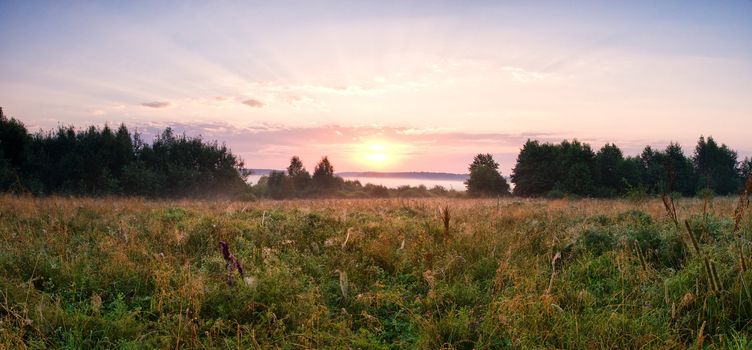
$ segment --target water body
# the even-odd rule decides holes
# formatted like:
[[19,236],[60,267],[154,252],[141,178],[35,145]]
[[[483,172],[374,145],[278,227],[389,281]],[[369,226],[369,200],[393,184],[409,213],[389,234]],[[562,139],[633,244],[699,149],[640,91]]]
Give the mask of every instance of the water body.
[[[449,190],[465,191],[466,188],[462,180],[439,180],[415,178],[376,177],[345,177],[342,179],[349,180],[358,180],[363,185],[370,183],[376,185],[382,185],[389,188],[397,188],[401,186],[408,185],[414,187],[423,185],[430,189],[435,186],[441,186]],[[251,184],[256,184],[263,175],[249,175],[248,180]]]

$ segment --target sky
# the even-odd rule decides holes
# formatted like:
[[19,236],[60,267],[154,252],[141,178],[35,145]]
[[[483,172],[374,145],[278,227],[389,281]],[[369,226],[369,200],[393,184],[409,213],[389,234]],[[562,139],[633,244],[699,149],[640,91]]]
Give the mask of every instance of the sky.
[[291,155],[299,155],[310,170],[323,155],[329,156],[337,171],[430,171],[465,172],[475,153],[493,153],[503,175],[509,175],[522,144],[528,139],[555,142],[575,137],[597,149],[611,141],[633,156],[647,144],[660,148],[675,140],[690,155],[700,135],[710,136],[738,151],[741,158],[752,153],[752,1],[391,1],[50,1],[0,1],[0,102],[5,114],[23,121],[32,131],[53,129],[61,125],[125,125],[149,138],[168,125],[188,135],[224,142],[252,168],[286,168]]

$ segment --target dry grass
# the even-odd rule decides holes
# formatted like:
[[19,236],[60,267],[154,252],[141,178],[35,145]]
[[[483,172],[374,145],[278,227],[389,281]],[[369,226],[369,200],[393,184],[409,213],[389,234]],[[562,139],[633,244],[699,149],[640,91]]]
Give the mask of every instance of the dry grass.
[[[661,198],[638,203],[622,200],[531,200],[425,199],[260,201],[254,202],[147,201],[139,199],[24,198],[5,196],[0,203],[0,348],[371,348],[686,348],[700,346],[715,348],[744,348],[749,346],[752,299],[749,292],[750,272],[743,272],[738,257],[748,256],[752,222],[748,209],[735,217],[736,198],[682,199],[674,203],[678,220],[686,222],[694,240],[667,215]],[[230,272],[219,248],[219,240],[226,240],[245,273]]]

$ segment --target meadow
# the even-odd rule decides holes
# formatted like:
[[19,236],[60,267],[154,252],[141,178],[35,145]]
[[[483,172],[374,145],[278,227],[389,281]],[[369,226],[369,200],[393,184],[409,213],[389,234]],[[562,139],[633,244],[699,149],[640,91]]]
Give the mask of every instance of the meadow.
[[[735,219],[736,197],[676,199],[676,222],[669,216],[661,199],[644,200],[416,199],[311,200],[238,202],[3,196],[0,205],[0,348],[239,348],[466,349],[555,348],[588,349],[639,348],[653,349],[714,348],[747,349],[752,346],[752,274],[739,258],[739,248],[749,257],[752,218],[748,209]],[[228,243],[229,265],[220,247],[220,240]]]

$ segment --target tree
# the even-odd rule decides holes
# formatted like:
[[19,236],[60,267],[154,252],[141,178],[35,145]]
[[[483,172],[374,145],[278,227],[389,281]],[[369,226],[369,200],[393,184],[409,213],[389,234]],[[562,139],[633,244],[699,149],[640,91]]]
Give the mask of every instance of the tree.
[[0,191],[7,190],[23,177],[19,175],[21,168],[27,160],[27,154],[31,138],[23,124],[19,121],[13,118],[9,119],[3,114],[2,108],[0,108]]
[[694,168],[691,161],[684,154],[680,144],[671,142],[667,147],[664,153],[664,170],[673,177],[671,187],[671,192],[678,192],[685,196],[694,196],[696,189],[696,176]]
[[645,188],[641,178],[641,162],[639,156],[635,156],[631,157],[626,157],[622,163],[621,171],[624,193],[625,194],[631,190],[641,189]]
[[267,192],[272,198],[276,199],[280,199],[289,196],[292,192],[292,184],[290,178],[286,176],[284,172],[278,171],[272,171],[267,177],[265,181],[267,188]]
[[566,140],[557,145],[547,143],[541,144],[537,141],[528,140],[520,152],[512,176],[512,181],[515,185],[514,194],[524,196],[541,196],[553,191],[589,196],[595,194],[595,154],[588,144],[579,143],[576,139],[570,142]]
[[572,142],[564,141],[556,147],[557,153],[557,161],[554,166],[557,179],[564,179],[556,184],[556,188],[562,192],[585,196],[594,194],[594,184],[593,177],[595,162],[595,154],[588,144],[584,144],[575,139]]
[[721,196],[736,192],[740,186],[737,167],[737,153],[731,150],[723,143],[720,147],[711,136],[706,139],[701,136],[695,149],[693,160],[699,176],[698,187],[703,188],[708,187]]
[[363,190],[371,196],[373,197],[380,198],[385,198],[389,197],[389,192],[388,188],[382,185],[376,185],[369,183],[367,183],[363,188]]
[[509,186],[507,182],[498,171],[499,164],[494,161],[491,154],[477,154],[469,167],[470,176],[465,183],[469,194],[474,195],[505,195],[509,193]]
[[243,162],[224,145],[216,142],[206,142],[199,137],[193,138],[175,134],[169,127],[150,144],[145,144],[137,133],[132,135],[123,123],[115,130],[106,125],[100,128],[93,126],[80,130],[70,126],[60,126],[56,130],[29,135],[23,123],[14,119],[7,119],[0,108],[0,190],[6,190],[20,181],[24,188],[35,194],[105,195],[116,194],[162,197],[229,197],[248,196],[250,188],[245,181],[247,176],[243,168]]
[[739,167],[739,171],[741,182],[741,183],[745,183],[746,179],[750,176],[752,176],[752,157],[747,157],[741,162],[740,163]]
[[598,151],[595,157],[595,169],[594,178],[597,188],[596,193],[601,196],[612,196],[624,193],[626,187],[625,180],[625,160],[622,151],[614,144],[606,144]]
[[646,146],[638,158],[639,162],[639,167],[641,180],[648,193],[659,193],[663,191],[665,184],[666,175],[665,164],[665,157],[663,153],[656,151],[650,146]]
[[21,166],[26,159],[27,153],[27,148],[31,140],[31,138],[25,126],[19,121],[14,118],[8,119],[3,113],[2,108],[0,108],[0,150],[3,156],[12,166],[17,168]]
[[289,177],[293,178],[303,172],[306,172],[302,162],[298,156],[293,156],[291,159],[290,164],[287,168],[287,173]]
[[567,168],[567,172],[563,180],[558,187],[562,192],[584,196],[592,195],[594,192],[594,183],[591,169],[586,163],[578,162]]
[[294,186],[297,191],[302,191],[310,184],[311,176],[305,168],[302,162],[298,156],[293,156],[287,169],[287,174],[291,179]]
[[314,187],[320,190],[329,190],[335,188],[336,180],[334,174],[334,168],[326,155],[321,160],[315,167],[311,182]]
[[518,155],[516,163],[511,175],[511,182],[515,184],[514,194],[521,196],[540,196],[552,190],[556,184],[557,176],[555,167],[551,165],[556,163],[557,151],[556,146],[549,143],[542,144],[535,140],[527,140]]

